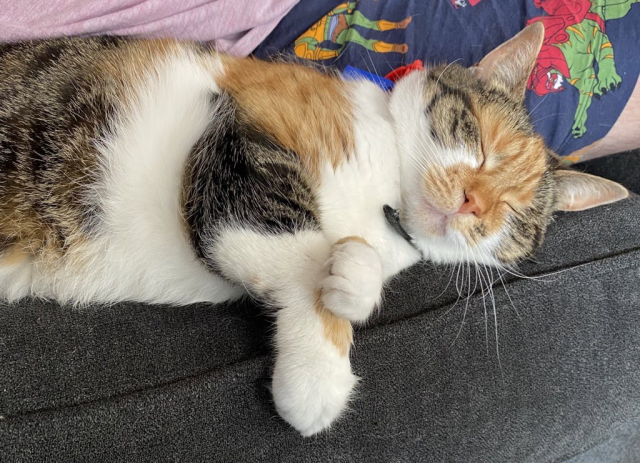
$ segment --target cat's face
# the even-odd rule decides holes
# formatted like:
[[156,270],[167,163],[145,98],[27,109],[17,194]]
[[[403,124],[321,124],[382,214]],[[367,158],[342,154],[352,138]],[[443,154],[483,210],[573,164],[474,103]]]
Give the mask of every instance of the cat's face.
[[543,30],[540,24],[530,27],[488,55],[476,68],[466,69],[454,64],[412,73],[399,82],[393,92],[391,103],[402,160],[402,205],[401,218],[405,227],[430,260],[444,262],[467,261],[494,265],[514,263],[530,255],[542,242],[553,210],[580,210],[621,199],[628,194],[624,188],[610,181],[567,170],[558,170],[557,158],[546,147],[541,137],[534,132],[522,102],[526,81],[542,41]]

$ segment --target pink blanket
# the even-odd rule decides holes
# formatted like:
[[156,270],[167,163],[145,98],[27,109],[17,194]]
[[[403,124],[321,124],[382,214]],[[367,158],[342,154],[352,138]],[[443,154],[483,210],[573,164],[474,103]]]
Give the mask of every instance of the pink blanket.
[[46,0],[0,0],[0,41],[12,41],[25,39],[72,35],[103,34],[132,35],[154,37],[172,37],[213,42],[219,50],[238,56],[248,55],[275,27],[281,19],[299,0]]

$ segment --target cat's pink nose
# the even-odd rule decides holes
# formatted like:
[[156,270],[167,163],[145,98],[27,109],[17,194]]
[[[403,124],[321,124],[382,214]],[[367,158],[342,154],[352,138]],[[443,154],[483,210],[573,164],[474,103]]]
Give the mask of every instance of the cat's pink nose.
[[481,215],[484,211],[483,205],[476,194],[472,192],[465,192],[465,198],[463,203],[457,213],[460,214],[473,214],[477,216]]

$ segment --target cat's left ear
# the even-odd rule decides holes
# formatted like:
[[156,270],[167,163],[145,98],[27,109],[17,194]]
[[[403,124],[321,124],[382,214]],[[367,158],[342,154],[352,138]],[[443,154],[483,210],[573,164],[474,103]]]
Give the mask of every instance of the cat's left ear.
[[544,25],[540,22],[536,22],[528,26],[514,37],[496,48],[483,58],[474,70],[481,80],[499,87],[511,94],[520,101],[524,98],[527,81],[532,70],[544,39]]
[[612,203],[627,198],[629,194],[628,190],[618,183],[599,177],[592,175],[570,170],[556,170],[554,173],[557,183],[558,191],[556,203],[556,210],[569,211],[576,211],[588,209],[602,205]]

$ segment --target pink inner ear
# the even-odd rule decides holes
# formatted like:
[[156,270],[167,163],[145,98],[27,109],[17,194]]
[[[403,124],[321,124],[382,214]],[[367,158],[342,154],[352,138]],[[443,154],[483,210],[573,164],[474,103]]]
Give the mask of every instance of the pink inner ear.
[[577,211],[584,210],[618,201],[627,198],[629,194],[628,190],[621,185],[612,181],[598,177],[573,171],[557,171],[556,174],[559,182],[558,201],[557,209],[565,211]]
[[482,80],[502,86],[520,97],[524,97],[525,86],[543,41],[544,35],[544,26],[539,21],[528,26],[514,37],[493,50],[478,63],[476,74]]

